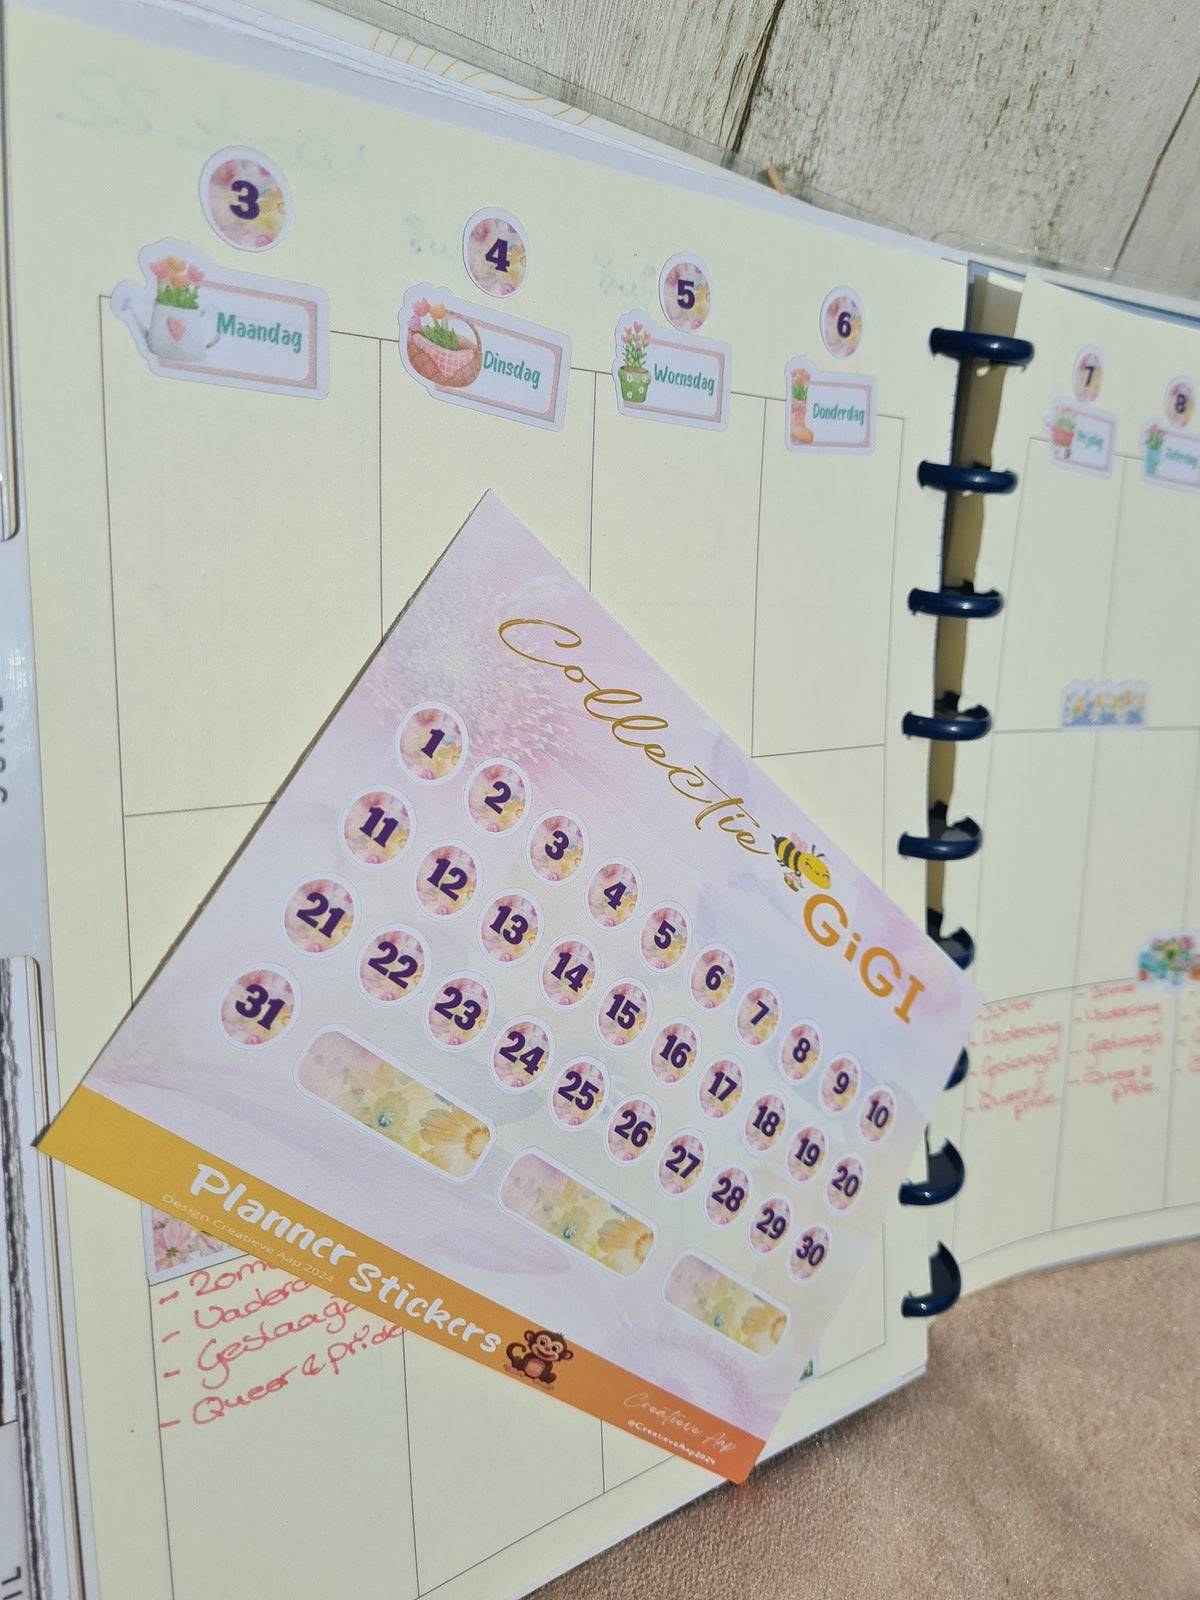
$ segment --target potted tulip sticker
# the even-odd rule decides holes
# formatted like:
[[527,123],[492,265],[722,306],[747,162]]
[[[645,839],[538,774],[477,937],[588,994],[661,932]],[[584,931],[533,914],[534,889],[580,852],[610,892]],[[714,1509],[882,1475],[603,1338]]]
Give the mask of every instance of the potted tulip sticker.
[[1147,426],[1143,438],[1145,457],[1145,471],[1149,477],[1157,473],[1165,440],[1165,431],[1156,421]]
[[806,368],[796,368],[791,375],[791,404],[790,431],[791,443],[799,445],[808,445],[814,442],[814,435],[807,425],[806,417],[807,413],[808,386],[811,375]]
[[645,402],[651,378],[646,365],[646,358],[651,340],[651,333],[638,321],[624,328],[621,335],[622,363],[618,373],[622,399],[626,404],[641,404]]
[[1077,425],[1076,415],[1069,407],[1061,406],[1050,422],[1050,435],[1053,454],[1056,458],[1064,461],[1069,459]]

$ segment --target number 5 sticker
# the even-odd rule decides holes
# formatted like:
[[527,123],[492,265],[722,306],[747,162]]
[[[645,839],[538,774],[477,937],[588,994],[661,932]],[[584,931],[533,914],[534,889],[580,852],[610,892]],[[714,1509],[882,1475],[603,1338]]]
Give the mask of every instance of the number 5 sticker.
[[697,256],[687,253],[673,255],[665,264],[660,274],[659,297],[663,313],[676,330],[691,332],[698,331],[706,320],[711,308],[711,275]]

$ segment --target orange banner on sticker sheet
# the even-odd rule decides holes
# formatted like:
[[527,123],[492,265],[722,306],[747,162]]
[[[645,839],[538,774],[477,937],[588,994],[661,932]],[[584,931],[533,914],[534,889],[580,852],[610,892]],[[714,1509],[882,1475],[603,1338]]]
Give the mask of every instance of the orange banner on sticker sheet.
[[63,1161],[258,1258],[288,1270],[385,1319],[536,1388],[554,1386],[553,1396],[737,1483],[745,1480],[765,1443],[572,1342],[569,1330],[540,1329],[528,1319],[516,1322],[511,1311],[396,1252],[83,1086],[79,1088],[39,1143],[40,1152]]

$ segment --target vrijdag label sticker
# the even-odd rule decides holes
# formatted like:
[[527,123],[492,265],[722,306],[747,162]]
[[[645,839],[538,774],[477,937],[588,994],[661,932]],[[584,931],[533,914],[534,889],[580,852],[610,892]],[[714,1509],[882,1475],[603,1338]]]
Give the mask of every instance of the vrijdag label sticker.
[[686,426],[723,429],[727,426],[732,352],[725,344],[668,329],[653,322],[646,312],[634,309],[618,320],[614,332],[615,351],[612,369],[619,411],[624,415]]
[[163,239],[140,250],[138,260],[145,282],[122,281],[112,292],[111,309],[127,325],[140,355],[155,375],[204,383],[321,398],[328,392],[328,300],[322,289],[226,269],[193,247],[174,239]]
[[1143,430],[1141,440],[1143,478],[1168,488],[1195,491],[1200,489],[1200,435],[1175,430],[1156,420],[1148,423]]
[[421,283],[407,290],[399,315],[399,350],[405,369],[437,399],[547,429],[560,430],[564,419],[571,348],[568,336],[464,301],[444,289]]
[[786,364],[787,400],[785,441],[789,449],[798,451],[843,453],[847,452],[870,453],[874,447],[875,386],[873,377],[857,375],[824,373],[815,369],[804,356],[797,356]]
[[1061,397],[1055,400],[1051,413],[1046,419],[1052,460],[1057,466],[1106,477],[1111,475],[1115,455],[1116,417],[1109,413],[1079,405]]

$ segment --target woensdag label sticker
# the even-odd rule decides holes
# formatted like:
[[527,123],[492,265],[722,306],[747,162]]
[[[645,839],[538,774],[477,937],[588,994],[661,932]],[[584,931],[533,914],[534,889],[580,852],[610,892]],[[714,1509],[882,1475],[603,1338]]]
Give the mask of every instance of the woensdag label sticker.
[[1189,491],[1200,490],[1200,435],[1172,429],[1154,419],[1144,427],[1141,438],[1143,480],[1153,482],[1163,487]]
[[1080,405],[1059,396],[1046,420],[1052,461],[1058,466],[1073,470],[1106,477],[1111,475],[1115,457],[1116,417],[1109,413]]
[[560,430],[564,419],[572,343],[566,335],[463,301],[446,290],[423,282],[407,290],[399,314],[399,351],[406,371],[436,399],[551,430]]
[[726,344],[670,330],[655,323],[644,311],[633,309],[618,320],[614,330],[615,355],[612,368],[618,409],[622,415],[694,427],[724,429],[727,425],[732,353]]
[[313,287],[226,269],[192,246],[168,237],[143,248],[137,257],[145,281],[124,280],[112,291],[111,310],[127,325],[140,355],[155,375],[188,381],[322,398],[328,393],[328,301],[324,291]]
[[827,373],[816,370],[805,356],[796,356],[786,366],[787,404],[785,442],[791,451],[870,454],[874,449],[875,381],[869,376]]

